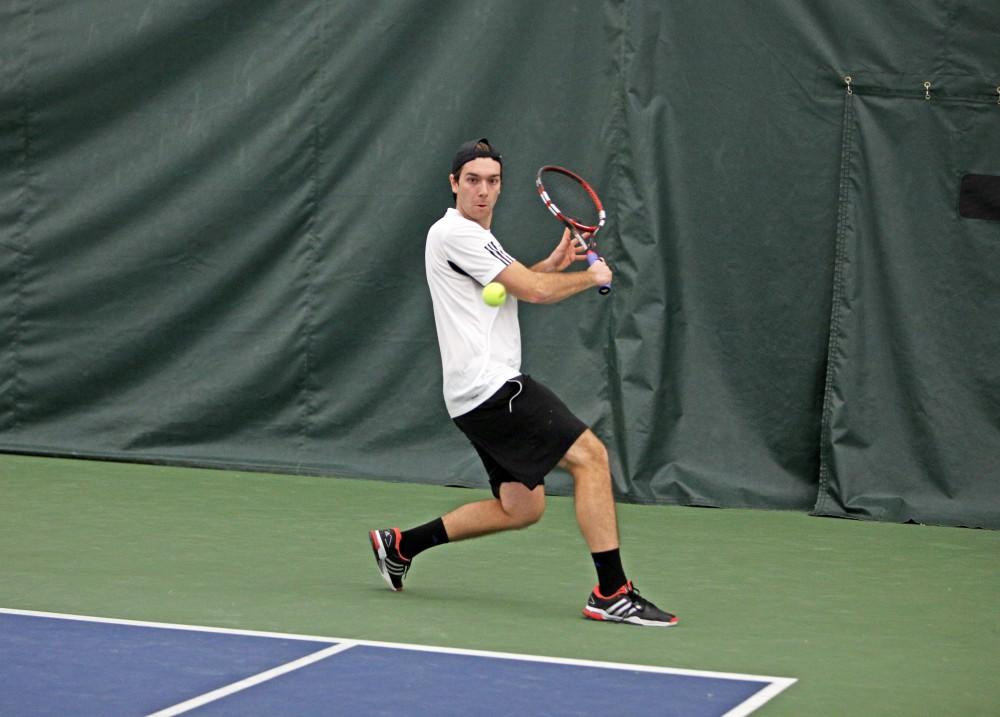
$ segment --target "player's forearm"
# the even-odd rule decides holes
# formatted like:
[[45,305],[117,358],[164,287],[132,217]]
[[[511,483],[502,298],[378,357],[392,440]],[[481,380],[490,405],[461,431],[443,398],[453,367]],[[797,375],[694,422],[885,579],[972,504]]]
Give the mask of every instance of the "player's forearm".
[[528,302],[541,304],[556,303],[595,286],[594,279],[591,273],[586,271],[560,272],[556,273],[537,271],[532,266],[533,280],[530,290],[518,298]]
[[551,257],[549,257],[531,266],[530,271],[538,273],[552,273],[558,271],[553,265]]
[[568,272],[558,271],[546,272],[527,267],[516,260],[496,276],[495,280],[503,284],[508,292],[520,300],[532,303],[541,303],[545,304],[558,302],[598,285],[611,282],[611,272],[603,262],[599,265],[595,264],[585,271],[572,271]]

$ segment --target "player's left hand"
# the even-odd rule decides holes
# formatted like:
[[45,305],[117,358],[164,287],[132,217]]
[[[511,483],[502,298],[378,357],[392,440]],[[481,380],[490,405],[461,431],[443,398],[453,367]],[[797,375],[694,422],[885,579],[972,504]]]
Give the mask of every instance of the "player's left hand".
[[[580,246],[572,240],[572,236],[570,230],[566,227],[558,244],[548,258],[547,261],[553,272],[559,272],[564,270],[574,262],[586,260],[586,249]],[[587,233],[582,235],[585,240],[589,238],[591,234]]]

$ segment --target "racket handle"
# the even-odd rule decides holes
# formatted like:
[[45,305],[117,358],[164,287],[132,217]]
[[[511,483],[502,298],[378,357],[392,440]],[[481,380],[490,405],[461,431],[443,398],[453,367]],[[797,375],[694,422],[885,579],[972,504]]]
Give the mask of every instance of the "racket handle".
[[[586,255],[588,263],[588,265],[592,265],[596,262],[601,260],[600,256],[593,250],[588,250]],[[611,289],[610,285],[603,285],[598,288],[599,294],[604,295],[610,293]]]

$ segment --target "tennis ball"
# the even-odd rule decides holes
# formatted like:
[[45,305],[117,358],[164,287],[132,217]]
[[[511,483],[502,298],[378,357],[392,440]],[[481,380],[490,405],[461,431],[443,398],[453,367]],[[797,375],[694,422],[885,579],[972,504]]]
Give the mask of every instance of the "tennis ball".
[[506,290],[503,284],[496,282],[492,282],[483,287],[482,296],[486,304],[496,307],[502,305],[506,299]]

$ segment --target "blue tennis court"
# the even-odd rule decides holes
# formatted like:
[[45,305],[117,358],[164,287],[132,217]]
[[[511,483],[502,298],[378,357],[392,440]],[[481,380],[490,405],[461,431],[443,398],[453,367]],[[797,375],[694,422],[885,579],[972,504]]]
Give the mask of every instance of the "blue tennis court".
[[14,610],[0,610],[0,715],[102,715],[206,715],[470,715],[512,714],[529,715],[644,714],[692,717],[732,717],[749,714],[793,683],[793,679],[693,671],[375,642],[115,620]]

